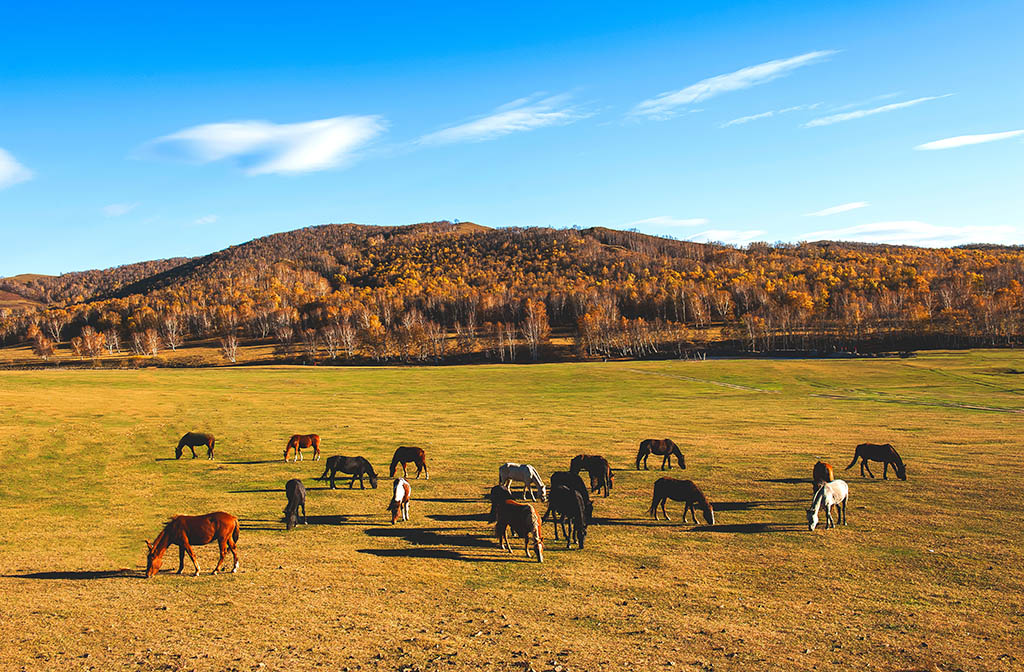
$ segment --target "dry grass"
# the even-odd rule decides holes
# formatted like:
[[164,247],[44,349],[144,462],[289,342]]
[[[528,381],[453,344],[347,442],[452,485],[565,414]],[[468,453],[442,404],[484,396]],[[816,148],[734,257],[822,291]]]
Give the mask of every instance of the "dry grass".
[[[186,370],[4,372],[0,377],[0,669],[377,669],[602,670],[1020,669],[1024,657],[1019,440],[1024,389],[1020,355],[1004,352],[933,353],[912,360],[666,362],[424,368],[253,368]],[[544,565],[500,553],[484,518],[483,496],[504,460],[531,462],[546,477],[580,451],[605,454],[618,470],[610,499],[598,498],[587,549],[566,551],[547,526]],[[412,521],[391,527],[386,516],[387,488],[328,491],[315,481],[323,463],[282,463],[284,441],[294,432],[322,435],[325,454],[364,454],[383,472],[397,444],[425,447],[432,479],[413,482]],[[242,518],[239,575],[140,578],[145,546],[170,514],[219,510]],[[810,533],[803,524],[812,464],[823,457],[842,470],[861,441],[892,442],[907,460],[909,481],[861,479],[855,469],[840,473],[852,488],[848,528]],[[645,516],[656,471],[636,472],[631,465],[640,438],[674,437],[688,458],[686,476],[698,482],[716,505],[719,527],[680,526],[676,504],[673,523],[653,522]],[[286,479],[302,477],[309,490],[310,524],[287,534],[280,520]],[[169,460],[178,436],[192,428],[217,434],[217,461]],[[202,547],[198,558],[208,571],[217,558],[213,547]],[[164,568],[176,569],[173,549]]]

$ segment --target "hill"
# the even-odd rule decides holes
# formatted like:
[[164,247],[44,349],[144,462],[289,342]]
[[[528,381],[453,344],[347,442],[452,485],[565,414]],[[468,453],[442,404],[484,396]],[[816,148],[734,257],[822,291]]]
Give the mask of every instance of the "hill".
[[308,360],[438,361],[454,358],[491,358],[501,361],[542,358],[679,356],[694,351],[850,351],[1019,344],[1024,336],[1024,249],[991,246],[939,249],[849,243],[753,244],[744,249],[716,244],[702,244],[609,229],[492,229],[471,223],[430,222],[397,228],[334,223],[270,235],[200,257],[160,260],[51,277],[35,276],[0,279],[0,290],[25,300],[0,319],[0,336],[7,344],[67,341],[82,356],[113,355],[128,347],[141,356],[202,339],[225,339],[230,343],[273,345],[277,357]]

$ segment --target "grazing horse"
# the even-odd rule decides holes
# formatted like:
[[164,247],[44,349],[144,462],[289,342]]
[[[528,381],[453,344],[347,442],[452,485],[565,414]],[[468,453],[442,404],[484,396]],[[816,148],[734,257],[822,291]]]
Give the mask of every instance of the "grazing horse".
[[613,473],[607,460],[601,456],[580,454],[571,459],[570,471],[578,473],[582,470],[586,470],[590,477],[591,492],[598,492],[603,488],[605,497],[607,497],[613,484]]
[[647,470],[647,460],[650,453],[659,456],[663,456],[663,460],[661,468],[663,471],[667,464],[669,469],[672,469],[671,460],[671,456],[675,456],[681,469],[686,469],[685,458],[676,444],[670,439],[649,439],[643,440],[640,444],[638,453],[636,459],[636,467],[638,471],[642,460],[645,470]]
[[552,520],[554,527],[554,538],[558,541],[558,528],[561,523],[563,533],[566,539],[566,549],[570,547],[572,542],[576,541],[581,551],[584,547],[584,542],[587,532],[587,525],[584,502],[579,492],[564,485],[552,486],[549,503],[549,511],[553,513]]
[[234,557],[233,574],[237,571],[239,564],[236,545],[239,535],[238,518],[225,512],[214,512],[199,516],[191,516],[177,515],[171,518],[153,542],[145,541],[148,547],[146,577],[150,578],[158,572],[161,566],[163,556],[170,545],[179,545],[179,562],[178,575],[183,571],[186,552],[195,566],[195,577],[200,573],[200,567],[194,555],[192,546],[206,545],[217,539],[220,547],[220,558],[212,573],[217,575],[229,547]]
[[395,452],[390,467],[390,477],[395,477],[398,465],[400,462],[403,470],[403,477],[407,477],[406,464],[412,462],[416,464],[417,468],[417,472],[415,478],[419,478],[421,471],[425,474],[425,479],[430,479],[425,460],[425,453],[420,447],[399,446]]
[[[585,519],[589,524],[593,517],[593,503],[590,498],[588,489],[581,478],[578,473],[567,471],[557,471],[552,473],[550,481],[550,485],[552,489],[558,485],[562,485],[579,493],[584,504]],[[542,517],[542,520],[547,520],[552,513],[552,508],[549,501],[549,505],[548,509]]]
[[306,494],[306,490],[300,479],[292,479],[287,481],[285,489],[287,498],[287,504],[284,512],[287,530],[293,529],[298,521],[298,512],[301,506],[302,514],[302,523],[306,525],[306,513],[305,508]]
[[819,461],[814,465],[813,472],[813,490],[817,491],[822,485],[835,479],[834,474],[833,467],[825,462]]
[[394,491],[393,496],[386,509],[391,512],[392,516],[391,523],[394,524],[400,516],[403,521],[409,521],[409,502],[411,491],[409,482],[404,478],[396,478],[393,483],[394,487]]
[[320,437],[316,434],[312,434],[304,435],[296,434],[291,436],[286,445],[284,453],[284,461],[287,462],[289,453],[294,448],[295,454],[294,461],[302,460],[302,449],[312,447],[314,451],[313,461],[320,460]]
[[197,432],[188,432],[180,439],[176,448],[175,455],[176,459],[180,459],[182,455],[184,447],[189,447],[192,452],[193,460],[197,457],[194,447],[199,446],[207,446],[207,459],[214,460],[214,451],[215,439],[212,434]]
[[846,469],[853,467],[859,459],[861,463],[861,476],[864,476],[865,468],[870,477],[874,478],[868,465],[868,460],[884,462],[883,479],[887,479],[887,472],[889,465],[893,465],[897,477],[901,480],[906,480],[906,470],[902,459],[891,444],[877,444],[865,443],[857,446],[855,452],[855,456]]
[[806,512],[809,530],[813,531],[818,523],[818,510],[823,504],[826,512],[826,529],[837,526],[831,512],[833,506],[838,508],[840,521],[843,525],[847,524],[846,512],[848,496],[848,485],[842,479],[837,479],[823,485],[815,493],[810,507]]
[[685,501],[683,520],[685,524],[687,511],[692,513],[694,524],[698,524],[694,507],[700,507],[704,518],[708,525],[714,525],[715,521],[713,509],[710,503],[702,492],[693,481],[662,477],[655,482],[652,503],[648,512],[657,520],[657,509],[659,504],[666,520],[670,520],[665,509],[666,500],[670,498],[676,501]]
[[540,520],[532,506],[516,502],[508,490],[499,485],[492,487],[488,497],[491,502],[491,509],[488,520],[496,520],[495,533],[501,548],[506,549],[512,554],[512,550],[508,540],[508,528],[524,539],[526,555],[530,558],[530,536],[533,536],[538,562],[543,562],[543,549]]
[[532,491],[535,484],[539,490],[542,502],[547,499],[546,489],[536,469],[532,465],[507,462],[499,467],[499,484],[511,491],[510,484],[513,480],[523,483],[523,494],[524,500],[529,493],[530,498],[536,501],[536,497]]
[[371,464],[363,457],[333,456],[326,459],[324,472],[316,480],[322,481],[327,480],[329,472],[330,488],[335,490],[335,478],[338,471],[352,476],[349,486],[350,490],[358,477],[361,489],[365,489],[363,478],[364,474],[368,476],[372,488],[377,489],[377,476]]

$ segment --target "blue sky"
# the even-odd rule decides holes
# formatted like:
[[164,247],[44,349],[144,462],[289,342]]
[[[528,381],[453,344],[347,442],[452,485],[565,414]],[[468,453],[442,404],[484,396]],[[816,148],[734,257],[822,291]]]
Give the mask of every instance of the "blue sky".
[[1024,3],[982,2],[794,2],[518,3],[513,7],[411,3],[286,7],[278,3],[175,7],[81,3],[0,9],[0,234],[0,275],[67,272],[163,257],[202,254],[269,233],[333,221],[393,225],[444,219],[470,220],[489,226],[609,226],[689,239],[745,243],[829,238],[934,245],[974,242],[1024,243]]

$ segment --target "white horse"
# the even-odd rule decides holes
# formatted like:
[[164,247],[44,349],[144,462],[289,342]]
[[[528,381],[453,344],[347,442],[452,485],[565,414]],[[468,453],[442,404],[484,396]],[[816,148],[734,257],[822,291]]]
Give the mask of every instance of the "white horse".
[[394,480],[394,493],[392,499],[389,503],[387,509],[392,513],[392,525],[396,522],[400,515],[402,521],[409,521],[409,502],[411,491],[410,483],[404,478],[399,477]]
[[848,497],[848,484],[840,478],[823,484],[815,493],[810,508],[806,511],[809,530],[813,531],[819,522],[818,515],[819,508],[824,505],[826,513],[826,529],[837,526],[832,514],[832,507],[836,506],[839,511],[840,523],[847,525],[846,509]]
[[499,484],[510,489],[510,482],[514,480],[523,483],[524,498],[529,494],[530,498],[536,501],[532,486],[537,485],[540,492],[542,501],[546,501],[547,497],[546,488],[537,470],[532,466],[527,464],[505,463],[499,467]]

